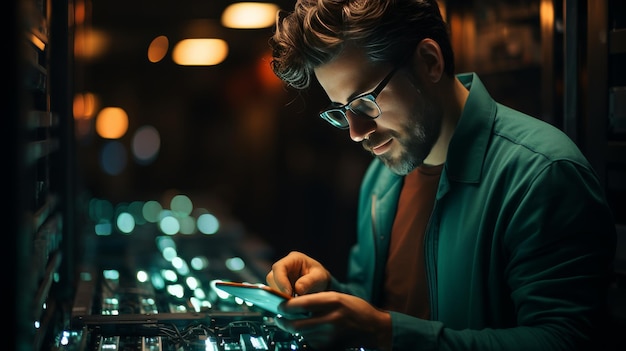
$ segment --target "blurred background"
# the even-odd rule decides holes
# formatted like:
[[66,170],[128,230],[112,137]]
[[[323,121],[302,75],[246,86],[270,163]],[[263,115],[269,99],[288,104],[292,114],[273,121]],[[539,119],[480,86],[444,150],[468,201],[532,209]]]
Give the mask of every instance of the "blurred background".
[[[344,132],[335,130],[316,118],[316,112],[328,102],[317,85],[302,93],[286,90],[270,70],[269,41],[277,9],[291,9],[292,0],[259,5],[268,5],[268,20],[257,25],[229,23],[227,17],[237,3],[230,1],[198,1],[166,2],[93,0],[75,3],[76,22],[74,47],[75,61],[75,89],[74,112],[78,157],[78,172],[88,196],[106,199],[114,204],[156,200],[167,206],[168,197],[183,193],[196,204],[233,217],[271,246],[277,258],[292,250],[304,250],[328,265],[339,277],[343,276],[347,249],[354,239],[356,197],[361,176],[371,157]],[[441,3],[441,8],[451,21],[459,69],[478,71],[497,99],[536,116],[541,116],[542,35],[540,1],[476,1],[472,4],[450,1]],[[185,63],[176,56],[185,40],[190,44],[192,39],[202,44],[201,40],[214,40],[219,48],[207,47],[206,62]],[[254,20],[260,20],[261,10],[252,10]]]
[[[114,204],[156,200],[167,207],[172,196],[183,193],[198,207],[204,207],[240,222],[246,231],[258,236],[274,249],[274,258],[293,250],[307,251],[338,269],[339,276],[343,274],[347,246],[354,240],[355,202],[360,178],[369,159],[368,155],[344,133],[334,130],[317,119],[314,113],[328,102],[318,87],[302,93],[287,90],[271,71],[268,40],[272,33],[277,9],[291,7],[292,1],[265,4],[269,9],[266,20],[253,29],[254,23],[229,24],[227,16],[235,4],[231,1],[187,1],[163,4],[141,1],[93,1],[84,3],[85,23],[75,31],[75,113],[78,172],[88,196],[107,200]],[[207,62],[176,62],[176,55],[184,41],[209,39],[224,47],[206,47]],[[119,131],[112,137],[103,137],[98,124]],[[121,113],[119,117],[110,117],[110,124],[105,125],[106,111]],[[253,20],[259,20],[262,9],[251,9]]]
[[[170,293],[166,286],[198,291],[180,282],[192,272],[204,282],[221,279],[263,282],[271,262],[296,249],[323,262],[339,280],[345,278],[348,252],[355,239],[357,197],[361,178],[372,157],[344,131],[333,128],[316,115],[329,101],[316,83],[301,93],[284,87],[271,71],[269,43],[277,11],[293,9],[293,0],[239,2],[231,0],[132,1],[112,0],[18,0],[9,4],[3,15],[11,27],[13,61],[5,71],[12,85],[6,104],[17,118],[7,118],[2,138],[8,147],[10,176],[9,203],[15,204],[6,215],[14,255],[6,264],[12,271],[19,344],[39,348],[82,313],[98,315],[114,311],[101,306],[103,283],[94,288],[91,277],[97,276],[107,283],[112,272],[132,277],[152,276],[151,289],[177,301],[164,310],[186,310],[176,289]],[[458,72],[476,71],[496,100],[552,124],[566,132],[588,157],[606,189],[620,235],[611,302],[617,319],[626,326],[626,299],[624,292],[626,267],[626,65],[626,2],[620,0],[440,0],[440,8],[449,25]],[[213,297],[205,301],[214,305],[221,300]]]

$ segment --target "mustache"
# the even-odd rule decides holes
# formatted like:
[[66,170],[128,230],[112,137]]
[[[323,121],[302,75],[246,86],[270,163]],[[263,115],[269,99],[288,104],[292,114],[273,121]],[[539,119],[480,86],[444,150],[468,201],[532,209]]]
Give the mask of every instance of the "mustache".
[[378,146],[384,142],[385,142],[391,138],[397,139],[398,137],[397,133],[389,132],[391,133],[378,134],[376,133],[369,136],[369,138],[362,140],[361,143],[362,147],[367,151],[371,152],[374,147]]
[[371,152],[374,146],[378,145],[379,143],[378,138],[373,138],[375,139],[367,138],[369,139],[364,139],[361,143],[362,147],[367,151]]

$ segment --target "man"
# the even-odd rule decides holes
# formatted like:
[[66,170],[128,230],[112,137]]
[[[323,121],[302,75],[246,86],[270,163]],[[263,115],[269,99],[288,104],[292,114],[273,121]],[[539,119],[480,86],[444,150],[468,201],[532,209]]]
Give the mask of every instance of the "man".
[[[434,0],[298,0],[292,13],[279,19],[272,41],[274,73],[294,89],[305,89],[316,78],[332,102],[319,116],[334,126],[348,130],[350,137],[375,156],[362,181],[358,210],[357,241],[350,253],[347,282],[339,282],[317,260],[295,251],[275,263],[266,278],[270,286],[297,297],[281,305],[283,316],[275,321],[283,330],[299,334],[313,349],[365,348],[387,350],[599,350],[615,243],[615,227],[596,174],[577,148],[559,129],[493,101],[476,74],[455,75],[453,55],[446,25]],[[308,318],[289,318],[304,311]]]

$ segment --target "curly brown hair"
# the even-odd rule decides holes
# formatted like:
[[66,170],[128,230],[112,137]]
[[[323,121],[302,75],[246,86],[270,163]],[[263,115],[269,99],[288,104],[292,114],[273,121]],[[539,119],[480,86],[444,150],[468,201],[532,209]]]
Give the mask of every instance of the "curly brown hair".
[[328,62],[341,53],[344,47],[352,45],[363,49],[371,62],[387,62],[398,63],[410,53],[421,40],[428,38],[435,40],[439,45],[444,56],[445,70],[448,75],[454,75],[454,59],[447,25],[441,15],[438,4],[435,0],[298,0],[292,12],[278,12],[274,34],[270,39],[270,44],[273,54],[271,65],[275,74],[288,85],[297,89],[305,89],[310,85],[314,68]]

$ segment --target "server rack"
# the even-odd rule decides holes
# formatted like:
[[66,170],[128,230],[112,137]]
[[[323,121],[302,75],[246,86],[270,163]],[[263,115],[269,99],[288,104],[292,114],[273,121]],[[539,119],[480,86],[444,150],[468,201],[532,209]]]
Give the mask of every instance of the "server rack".
[[11,10],[3,12],[7,23],[11,23],[11,63],[6,69],[12,76],[9,99],[10,113],[5,120],[9,122],[8,127],[2,129],[9,144],[10,166],[8,170],[10,181],[7,185],[9,194],[8,209],[10,250],[12,259],[6,266],[11,271],[15,284],[11,284],[13,300],[9,304],[13,311],[15,346],[17,350],[39,350],[55,332],[67,323],[67,310],[73,295],[73,256],[75,240],[73,229],[73,140],[71,107],[71,39],[68,1],[34,0],[19,0],[6,5]]
[[570,99],[570,112],[574,117],[571,122],[570,135],[582,145],[584,151],[604,183],[609,202],[614,214],[618,237],[615,264],[615,279],[609,295],[609,301],[613,318],[613,344],[616,350],[621,349],[626,343],[626,338],[623,332],[626,328],[626,71],[623,64],[626,60],[626,2],[619,0],[565,0],[565,7],[572,19],[578,13],[577,21],[586,25],[580,27],[587,29],[577,32],[571,32],[565,44],[575,49],[579,58],[579,63],[568,71],[570,95],[579,94],[580,99]]

